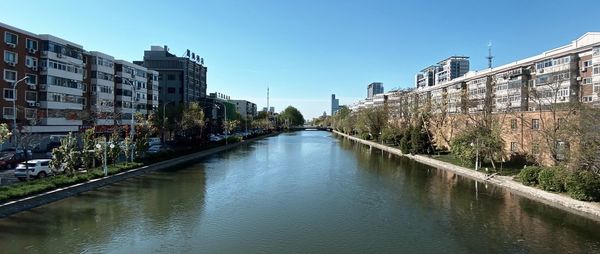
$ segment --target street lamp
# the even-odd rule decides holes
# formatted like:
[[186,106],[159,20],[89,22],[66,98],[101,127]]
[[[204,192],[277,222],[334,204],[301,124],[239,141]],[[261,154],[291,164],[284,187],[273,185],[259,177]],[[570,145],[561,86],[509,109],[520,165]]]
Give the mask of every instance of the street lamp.
[[109,146],[112,150],[113,148],[114,150],[115,146],[112,142],[104,142],[104,146],[103,147],[100,143],[96,144],[96,148],[98,149],[102,149],[102,147],[104,148],[103,165],[104,174],[106,177],[108,173],[107,160],[107,150]]
[[17,94],[17,86],[20,82],[30,79],[27,76],[13,83],[14,96],[13,101],[13,115],[14,113],[13,120],[13,132],[15,145],[15,149],[17,149],[17,134],[16,136],[17,130],[17,122],[16,122],[18,113],[17,115],[16,101],[18,97]]
[[[224,113],[224,120],[226,126],[227,124],[227,113],[225,104],[221,102],[216,101],[217,103],[221,103],[223,105]],[[228,126],[225,127],[227,127],[225,131],[225,140],[226,140],[225,142],[227,146],[228,142]],[[215,108],[216,107],[220,109],[220,107],[219,106],[215,104]]]

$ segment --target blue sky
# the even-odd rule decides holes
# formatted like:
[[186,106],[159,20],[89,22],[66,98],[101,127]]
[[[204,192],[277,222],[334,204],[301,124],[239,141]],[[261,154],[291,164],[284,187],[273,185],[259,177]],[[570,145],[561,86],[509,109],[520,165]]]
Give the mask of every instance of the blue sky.
[[208,67],[208,92],[218,91],[239,99],[247,99],[258,104],[260,108],[266,106],[266,87],[271,89],[271,104],[278,112],[288,105],[297,106],[308,119],[329,111],[331,93],[337,94],[342,105],[366,97],[366,86],[373,81],[384,82],[386,91],[396,87],[411,87],[416,72],[450,55],[462,55],[471,56],[471,70],[486,68],[487,42],[492,41],[496,65],[504,64],[566,44],[589,31],[600,31],[600,23],[597,19],[600,1],[525,1],[336,1],[285,0],[281,1],[252,0],[238,1],[219,0],[211,1],[70,1],[56,0],[50,1],[0,0],[2,8],[1,22],[39,34],[48,33],[83,45],[86,50],[100,51],[128,61],[140,60],[150,45],[168,45],[173,53],[181,55],[188,49],[201,55]]

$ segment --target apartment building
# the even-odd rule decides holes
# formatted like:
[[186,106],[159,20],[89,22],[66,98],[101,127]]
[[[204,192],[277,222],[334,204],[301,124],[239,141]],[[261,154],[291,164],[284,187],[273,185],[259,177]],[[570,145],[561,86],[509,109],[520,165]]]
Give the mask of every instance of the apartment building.
[[435,84],[442,84],[450,81],[454,79],[462,76],[468,72],[470,64],[469,61],[469,57],[461,56],[452,56],[437,63],[439,67],[435,75]]
[[109,126],[113,126],[115,123],[114,119],[115,115],[115,61],[114,57],[100,52],[93,51],[89,52],[85,52],[84,55],[86,62],[86,74],[85,83],[90,85],[86,91],[85,96],[87,98],[84,107],[90,117],[89,121],[84,123],[84,126],[97,126],[96,130],[101,132],[105,131]]
[[339,103],[339,99],[337,99],[335,94],[332,94],[331,97],[331,115],[334,115],[339,109],[340,108]]
[[179,57],[169,52],[169,48],[166,46],[162,47],[158,46],[151,46],[150,50],[144,51],[144,56],[143,61],[135,61],[135,63],[145,67],[150,70],[159,72],[159,104],[170,103],[174,105],[185,104],[192,102],[199,102],[207,96],[206,91],[207,85],[206,80],[207,68],[204,64],[204,60],[197,56],[191,57],[187,52],[184,57]]
[[369,83],[367,90],[367,99],[371,99],[374,96],[378,94],[382,94],[384,91],[383,83],[379,82],[374,82],[370,84]]
[[85,101],[83,94],[86,87],[83,82],[84,77],[83,48],[81,45],[50,35],[39,35],[41,50],[39,66],[40,66],[40,71],[38,99],[40,104],[39,109],[39,124],[34,132],[77,132],[82,124],[83,108]]
[[256,104],[249,101],[243,100],[231,100],[231,103],[235,104],[236,110],[244,120],[252,119],[257,116],[257,106]]
[[433,65],[432,65],[420,71],[420,73],[416,74],[415,79],[415,83],[417,88],[421,88],[430,87],[435,85],[436,75],[437,71],[438,73],[439,66]]
[[[0,100],[0,105],[2,117],[0,121],[9,125],[9,128],[13,129],[15,119],[17,123],[17,128],[25,132],[33,131],[32,126],[36,126],[38,119],[38,86],[40,79],[40,70],[39,66],[40,52],[40,40],[38,35],[1,23],[0,24],[0,34],[2,41],[0,48],[3,58],[0,62],[0,70],[2,77],[0,84],[2,91],[2,100]],[[15,82],[28,76],[28,79],[21,82],[15,85]]]
[[115,111],[116,115],[115,120],[117,125],[130,125],[133,113],[138,112],[144,115],[148,114],[148,76],[146,68],[123,60],[116,60],[115,63]]

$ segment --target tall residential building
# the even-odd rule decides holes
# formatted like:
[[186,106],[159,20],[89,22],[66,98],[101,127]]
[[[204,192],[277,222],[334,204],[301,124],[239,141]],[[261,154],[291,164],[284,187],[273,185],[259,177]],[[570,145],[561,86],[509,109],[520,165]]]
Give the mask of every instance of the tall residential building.
[[49,35],[39,35],[41,50],[40,63],[39,92],[38,96],[40,104],[38,116],[40,116],[39,125],[36,132],[77,132],[82,124],[83,105],[85,101],[83,94],[85,87],[83,83],[84,76],[83,47],[72,42]]
[[83,124],[87,126],[97,125],[96,132],[108,131],[106,127],[98,127],[101,126],[112,126],[115,124],[114,120],[115,90],[114,75],[115,77],[114,57],[100,52],[93,51],[84,53],[86,64],[86,75],[85,82],[90,85],[86,92],[86,104],[84,107],[90,116],[90,121]]
[[439,69],[436,74],[436,84],[441,84],[462,76],[466,74],[469,70],[469,57],[461,56],[452,56],[439,62],[438,61]]
[[417,74],[415,76],[415,86],[417,89],[421,89],[438,85],[446,83],[464,75],[469,72],[470,65],[469,61],[469,57],[461,56],[451,56],[439,62],[435,65],[430,66],[422,70]]
[[243,100],[233,100],[231,101],[234,105],[235,103],[236,110],[241,116],[243,120],[252,119],[257,116],[257,106],[256,104],[249,101]]
[[[0,36],[3,40],[0,44],[0,52],[2,52],[3,58],[0,62],[0,72],[2,76],[0,83],[0,87],[2,90],[2,100],[0,100],[0,112],[2,115],[0,122],[8,124],[10,129],[14,128],[13,121],[16,120],[18,128],[22,128],[24,132],[39,131],[38,125],[39,117],[38,119],[39,107],[38,92],[40,81],[40,72],[39,63],[41,46],[39,37],[35,34],[1,23],[0,24]],[[27,81],[19,83],[16,88],[13,83],[25,77],[30,77]],[[13,107],[13,102],[15,103],[16,111]]]
[[170,53],[168,47],[152,46],[150,50],[144,51],[144,56],[143,61],[135,61],[135,63],[143,66],[150,70],[158,71],[159,75],[159,104],[167,103],[171,103],[175,105],[182,104],[187,104],[190,102],[197,102],[206,97],[206,91],[207,85],[206,81],[207,67],[204,66],[203,59],[194,55],[191,57],[187,53],[185,57],[179,57]]
[[368,85],[367,94],[367,98],[369,99],[378,94],[382,94],[384,91],[383,83],[379,82],[374,82]]
[[122,60],[115,60],[115,112],[117,115],[116,120],[118,125],[127,125],[131,124],[132,115],[135,112],[139,112],[142,114],[148,114],[148,108],[147,101],[148,97],[147,78],[147,69],[141,66]]
[[332,94],[331,97],[331,115],[333,116],[339,109],[339,99],[337,99],[335,94]]

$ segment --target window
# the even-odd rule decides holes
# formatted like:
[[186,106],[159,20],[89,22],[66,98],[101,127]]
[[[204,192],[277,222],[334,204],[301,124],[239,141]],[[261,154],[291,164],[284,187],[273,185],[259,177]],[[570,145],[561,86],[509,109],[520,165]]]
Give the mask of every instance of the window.
[[538,119],[532,119],[532,129],[539,129],[540,127],[540,120]]
[[516,142],[511,142],[511,146],[510,148],[511,152],[517,152],[518,150],[518,143]]
[[532,153],[534,155],[539,155],[540,151],[540,145],[537,143],[536,143],[532,144],[531,154]]
[[26,56],[26,61],[25,63],[28,68],[38,67],[36,66],[38,66],[38,62],[37,58],[29,56]]
[[582,99],[583,102],[591,102],[593,98],[592,96],[584,96]]
[[4,35],[4,42],[8,44],[16,45],[18,41],[18,36],[15,34],[9,32],[5,32]]
[[27,74],[25,75],[29,78],[26,81],[28,85],[36,85],[37,83],[37,75],[31,74]]
[[36,102],[37,100],[37,92],[33,91],[26,91],[26,99],[27,101]]
[[9,82],[13,82],[17,81],[17,73],[16,71],[8,70],[4,70],[4,80]]
[[600,74],[600,64],[594,64],[593,69],[593,74],[595,75]]
[[9,63],[13,63],[16,64],[17,62],[17,55],[16,53],[11,51],[6,51],[5,49],[4,54],[4,61]]
[[597,94],[600,93],[600,83],[594,83],[593,86],[593,93]]
[[14,108],[10,107],[4,107],[3,110],[3,117],[6,119],[14,119],[15,115],[14,117]]
[[586,61],[584,61],[582,65],[583,68],[587,68],[592,66],[592,61],[590,60]]
[[517,129],[518,125],[517,127],[517,119],[511,119],[511,129],[513,130]]
[[592,84],[592,78],[584,78],[582,84],[585,85]]
[[14,100],[15,98],[15,93],[14,89],[6,88],[4,90],[4,99],[7,100]]
[[28,119],[35,119],[37,114],[37,113],[36,109],[30,108],[26,108],[25,111],[25,118]]
[[34,40],[27,38],[26,41],[26,48],[29,49],[38,50],[38,42],[35,40]]
[[176,93],[176,89],[172,87],[169,87],[168,89],[168,93],[172,94]]

